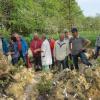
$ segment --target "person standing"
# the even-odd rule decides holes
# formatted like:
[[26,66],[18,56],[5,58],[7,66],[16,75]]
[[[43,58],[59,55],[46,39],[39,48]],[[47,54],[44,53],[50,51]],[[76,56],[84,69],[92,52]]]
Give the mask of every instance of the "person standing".
[[99,35],[96,40],[95,46],[95,50],[94,59],[97,59],[99,55],[100,47],[100,35]]
[[9,48],[9,43],[6,38],[5,38],[1,36],[1,40],[2,44],[1,42],[3,53],[5,56],[8,56]]
[[79,56],[81,60],[85,65],[89,66],[93,66],[92,65],[88,60],[84,52],[85,52],[85,51],[84,47],[88,47],[86,46],[90,45],[91,42],[90,41],[79,36],[77,28],[72,28],[72,30],[71,31],[73,36],[70,40],[70,46],[73,60],[74,65],[77,70],[79,70],[78,62],[78,58]]
[[17,41],[15,37],[11,37],[10,41],[9,50],[9,54],[11,55],[12,59],[12,64],[15,65],[18,63],[19,54]]
[[41,59],[42,63],[43,71],[49,71],[49,66],[52,65],[52,54],[51,53],[49,41],[47,39],[45,34],[42,35],[42,40],[43,42],[41,48]]
[[72,58],[71,49],[70,51],[70,47],[69,43],[70,45],[70,40],[72,37],[72,36],[68,30],[64,30],[65,35],[65,39],[68,49],[67,47],[68,50],[67,51],[68,55],[66,61],[67,59],[68,65],[71,69],[73,69]]
[[34,60],[35,66],[35,70],[37,71],[42,69],[41,60],[41,50],[42,40],[40,40],[37,33],[36,34],[35,32],[34,37],[31,43],[30,44],[30,48],[32,52]]
[[25,39],[17,33],[15,33],[14,32],[13,37],[16,37],[17,42],[18,46],[19,56],[19,61],[21,57],[23,59],[23,63],[24,61],[26,66],[27,64],[27,59],[28,49],[28,45]]
[[52,62],[51,69],[53,69],[54,65],[54,49],[55,41],[51,36],[49,40],[50,46],[52,57]]
[[2,43],[2,37],[0,33],[0,51],[3,52]]
[[68,46],[67,48],[68,45],[66,43],[65,38],[64,40],[65,36],[62,32],[62,34],[60,34],[60,39],[56,41],[54,49],[54,55],[55,61],[57,64],[59,72],[61,69],[61,64],[63,67],[63,69],[68,68],[68,63],[66,59],[66,57],[69,55],[68,50]]

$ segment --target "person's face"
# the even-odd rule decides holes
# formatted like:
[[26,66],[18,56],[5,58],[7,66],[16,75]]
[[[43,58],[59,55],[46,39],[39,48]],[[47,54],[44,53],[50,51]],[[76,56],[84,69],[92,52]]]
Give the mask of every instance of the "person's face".
[[16,33],[14,33],[13,35],[14,37],[18,37],[20,36]]
[[16,37],[17,40],[20,40],[20,36],[16,33],[15,34],[14,32],[13,37]]
[[60,41],[63,41],[64,39],[64,34],[60,35]]
[[12,36],[14,37],[11,37],[11,41],[14,42],[18,41],[17,40],[16,37]]
[[73,33],[73,37],[77,37],[78,36],[78,32],[73,32],[72,35]]
[[67,32],[65,33],[66,37],[69,37],[70,34],[71,33]]
[[42,40],[45,40],[45,36],[43,34],[42,36]]
[[44,41],[46,39],[46,35],[44,34],[43,33],[41,39],[42,37],[42,41]]
[[38,39],[38,35],[35,35],[34,38],[36,41]]

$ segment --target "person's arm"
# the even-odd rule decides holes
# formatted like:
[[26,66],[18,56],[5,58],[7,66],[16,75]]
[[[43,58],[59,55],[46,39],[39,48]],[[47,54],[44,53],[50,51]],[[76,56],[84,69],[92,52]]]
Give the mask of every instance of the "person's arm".
[[44,42],[43,45],[41,47],[41,53],[42,57],[45,57],[46,49],[46,44]]
[[69,49],[72,50],[72,39],[70,39],[69,44]]
[[38,41],[39,48],[38,48],[34,50],[35,53],[39,52],[43,52],[41,51],[42,41],[40,41],[42,40]]
[[25,41],[23,41],[25,44],[26,54],[28,51],[28,44],[26,40],[24,38],[23,40]]
[[99,43],[100,39],[100,36],[97,36],[95,44],[95,46],[99,46],[98,45],[100,42]]
[[98,38],[96,38],[95,46],[97,46]]
[[84,46],[84,47],[88,47],[91,43],[91,41],[87,39],[85,39]]
[[34,54],[34,51],[33,40],[30,44],[30,48],[33,54]]
[[55,63],[56,61],[56,41],[55,43],[53,53]]
[[68,55],[70,47],[69,42],[70,41],[66,41],[66,54]]

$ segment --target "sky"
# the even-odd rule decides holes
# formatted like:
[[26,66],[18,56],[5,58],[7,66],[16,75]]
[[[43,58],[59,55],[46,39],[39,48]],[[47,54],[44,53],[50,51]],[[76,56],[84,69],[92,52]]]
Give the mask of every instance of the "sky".
[[76,0],[81,8],[85,16],[96,16],[96,14],[100,14],[100,0]]

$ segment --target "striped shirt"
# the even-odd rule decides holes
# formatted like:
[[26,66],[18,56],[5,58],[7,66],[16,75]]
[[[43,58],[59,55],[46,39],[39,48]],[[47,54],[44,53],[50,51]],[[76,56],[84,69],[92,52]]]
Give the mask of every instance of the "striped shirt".
[[66,57],[67,55],[68,57],[68,50],[66,41],[64,39],[63,41],[57,40],[55,44],[54,51],[54,57],[57,58],[55,59],[60,61],[65,59]]

